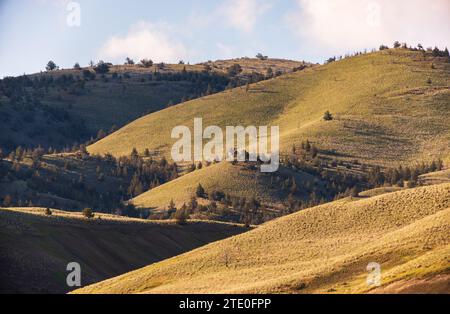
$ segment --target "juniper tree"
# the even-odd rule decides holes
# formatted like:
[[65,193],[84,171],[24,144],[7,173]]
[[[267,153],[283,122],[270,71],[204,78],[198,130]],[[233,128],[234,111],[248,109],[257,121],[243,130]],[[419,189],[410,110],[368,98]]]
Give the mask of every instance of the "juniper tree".
[[325,121],[329,121],[333,120],[333,117],[331,113],[327,110],[324,114],[323,117],[323,118]]
[[47,71],[52,71],[58,68],[56,64],[51,60],[47,63],[46,68]]
[[196,190],[196,196],[202,198],[206,197],[205,196],[205,191],[202,185],[199,183]]

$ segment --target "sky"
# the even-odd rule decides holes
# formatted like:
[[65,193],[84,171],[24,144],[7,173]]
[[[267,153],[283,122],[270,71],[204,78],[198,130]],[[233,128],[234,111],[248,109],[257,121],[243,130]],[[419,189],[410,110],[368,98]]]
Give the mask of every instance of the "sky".
[[425,47],[436,46],[442,49],[450,45],[450,0],[216,0],[126,0],[0,0],[0,77],[13,76],[38,72],[44,69],[47,62],[52,59],[60,68],[70,68],[77,62],[82,66],[101,60],[121,65],[127,56],[137,61],[143,58],[149,58],[156,62],[177,62],[181,60],[192,63],[240,57],[252,57],[259,53],[275,58],[283,58],[320,63],[332,56],[377,48],[381,44],[391,45],[396,40],[413,45],[420,43]]

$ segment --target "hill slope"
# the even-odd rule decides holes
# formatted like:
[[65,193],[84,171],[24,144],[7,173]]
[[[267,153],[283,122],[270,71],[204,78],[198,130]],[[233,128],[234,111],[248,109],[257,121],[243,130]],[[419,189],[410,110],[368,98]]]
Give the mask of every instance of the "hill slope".
[[367,274],[366,267],[371,261],[381,264],[381,284],[386,285],[401,280],[427,278],[449,272],[450,241],[448,236],[450,231],[450,183],[405,190],[353,201],[345,199],[305,210],[267,223],[247,233],[232,237],[124,275],[75,291],[81,293],[238,293],[288,292],[292,293],[315,292],[366,292],[370,290],[366,283]]
[[63,293],[70,289],[66,284],[66,267],[69,262],[80,262],[82,285],[90,284],[187,251],[210,242],[243,232],[248,230],[237,225],[197,221],[186,226],[180,226],[170,222],[160,223],[101,214],[89,221],[79,214],[53,210],[52,216],[44,216],[42,208],[32,208],[0,209],[0,263],[2,271],[0,278],[0,293]]
[[[176,179],[144,193],[133,199],[132,201],[137,207],[146,208],[156,208],[161,209],[167,206],[172,199],[178,207],[179,206],[188,202],[195,193],[199,182],[207,193],[217,190],[236,197],[243,197],[248,198],[255,197],[263,202],[275,204],[285,201],[289,193],[280,188],[280,182],[277,182],[275,178],[271,179],[271,174],[263,174],[256,170],[252,170],[247,168],[241,164],[234,165],[228,162],[221,162],[184,175]],[[283,167],[277,172],[278,178],[295,178],[297,183],[301,185],[303,181],[313,181],[313,176],[305,173],[297,173]]]
[[[197,98],[203,95],[224,90],[228,85],[233,86],[255,79],[264,79],[267,70],[270,66],[274,71],[291,72],[295,68],[311,65],[302,62],[283,60],[234,59],[208,63],[211,69],[206,74],[204,65],[164,64],[155,64],[147,68],[136,65],[118,65],[110,66],[109,73],[96,75],[92,67],[76,69],[65,69],[0,80],[0,148],[8,151],[19,146],[70,147],[75,143],[86,142],[91,136],[95,139],[99,130],[108,132],[114,127],[120,127],[141,116],[165,108],[169,105],[178,103],[185,99]],[[232,76],[228,74],[227,69],[237,63],[241,64],[242,73]]]
[[[194,117],[203,117],[203,126],[216,125],[223,127],[227,125],[280,125],[281,147],[286,150],[308,138],[323,150],[346,159],[358,159],[371,163],[390,164],[434,157],[448,157],[450,142],[450,126],[448,122],[450,111],[450,65],[447,61],[417,52],[401,49],[392,49],[349,58],[251,85],[249,90],[238,88],[184,103],[143,117],[90,146],[89,152],[103,154],[109,152],[115,155],[127,155],[135,146],[141,153],[146,148],[168,154],[174,141],[170,136],[172,128],[178,125],[185,125],[192,128]],[[334,115],[333,121],[323,121],[322,116],[327,109]]]

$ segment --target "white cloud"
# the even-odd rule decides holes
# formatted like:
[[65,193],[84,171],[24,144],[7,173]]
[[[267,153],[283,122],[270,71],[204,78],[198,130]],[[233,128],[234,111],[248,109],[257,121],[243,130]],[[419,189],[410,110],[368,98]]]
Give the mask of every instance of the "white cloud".
[[224,2],[220,9],[220,11],[226,20],[227,24],[237,29],[246,33],[253,31],[255,25],[259,17],[263,15],[266,11],[270,9],[272,5],[270,2],[258,0],[229,0]]
[[437,45],[442,48],[448,45],[448,40],[450,36],[450,21],[449,17],[450,5],[449,0],[392,0],[297,0],[298,8],[296,12],[291,13],[287,17],[290,28],[301,38],[304,47],[314,47],[314,49],[323,49],[332,54],[343,53],[366,48],[375,48],[382,44],[391,45],[396,40],[413,45],[421,43],[425,46]]
[[99,59],[118,62],[123,61],[126,57],[130,57],[136,61],[145,58],[149,58],[156,62],[176,62],[181,59],[186,59],[189,55],[188,51],[180,41],[173,38],[172,31],[167,25],[144,22],[139,22],[131,27],[125,36],[113,36],[101,47],[98,55]]

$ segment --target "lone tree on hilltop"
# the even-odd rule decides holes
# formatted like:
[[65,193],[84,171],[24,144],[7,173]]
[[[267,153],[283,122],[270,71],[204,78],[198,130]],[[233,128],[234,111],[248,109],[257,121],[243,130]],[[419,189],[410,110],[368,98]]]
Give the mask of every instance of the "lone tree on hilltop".
[[327,110],[324,114],[323,117],[323,118],[325,121],[329,121],[333,120],[333,117],[331,113]]
[[134,60],[130,59],[132,58],[127,57],[125,63],[125,65],[134,65],[134,63],[135,65]]
[[54,61],[50,60],[47,64],[46,66],[46,70],[48,71],[52,71],[57,69],[58,68]]
[[260,53],[259,52],[256,56],[257,59],[262,60],[267,60],[268,58],[268,56],[265,56]]

